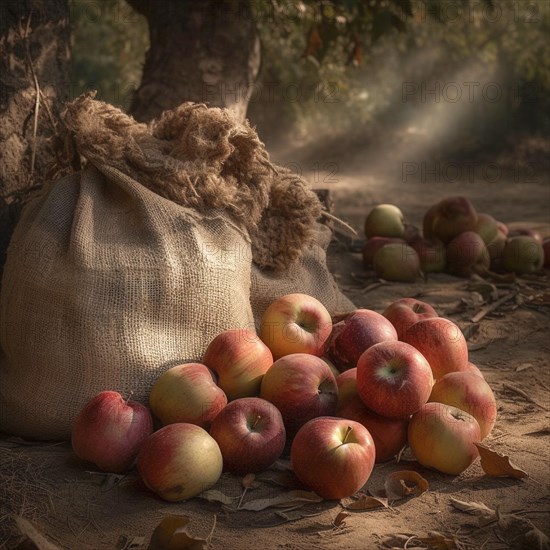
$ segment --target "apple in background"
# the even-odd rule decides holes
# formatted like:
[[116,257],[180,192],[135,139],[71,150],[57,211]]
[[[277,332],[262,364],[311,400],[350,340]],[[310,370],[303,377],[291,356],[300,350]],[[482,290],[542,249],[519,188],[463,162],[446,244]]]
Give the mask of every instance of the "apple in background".
[[467,367],[467,372],[472,372],[478,376],[485,380],[485,378],[478,366],[473,363],[469,361],[468,360]]
[[446,265],[446,249],[444,243],[440,240],[436,238],[432,238],[428,239],[424,238],[419,238],[409,243],[415,251],[416,251],[420,261],[420,268],[425,273],[435,273],[444,272]]
[[163,425],[188,422],[208,429],[211,422],[216,416],[227,404],[227,396],[216,383],[212,371],[202,364],[198,363],[188,363],[172,367],[164,372],[155,382],[150,392],[149,401],[150,409]]
[[514,227],[510,229],[506,237],[510,238],[520,236],[527,236],[532,238],[539,243],[542,244],[543,240],[540,232],[535,229],[524,227]]
[[504,249],[507,237],[505,233],[499,229],[496,234],[496,235],[487,245],[487,249],[492,265],[501,257]]
[[508,227],[504,222],[498,221],[497,222],[497,226],[499,231],[501,232],[506,236],[507,236],[509,232],[509,228]]
[[83,407],[72,426],[71,441],[73,450],[80,459],[91,462],[105,472],[118,473],[124,473],[132,467],[142,444],[153,431],[153,421],[149,410],[142,404],[123,399],[120,393],[113,391],[103,391],[96,395]]
[[447,197],[438,202],[432,212],[428,211],[426,215],[430,212],[431,223],[431,227],[428,232],[424,231],[425,238],[436,237],[446,243],[450,242],[455,237],[461,233],[474,230],[477,223],[477,213],[473,205],[466,197],[459,196]]
[[378,251],[381,248],[388,244],[394,243],[395,244],[405,244],[404,240],[399,238],[385,237],[379,237],[375,236],[370,238],[366,241],[362,252],[363,262],[366,268],[372,265],[374,256]]
[[367,216],[365,222],[365,234],[368,239],[375,236],[388,237],[395,237],[402,238],[405,232],[404,217],[401,211],[397,206],[390,204],[381,204],[374,207]]
[[432,371],[428,362],[420,352],[412,346],[406,343],[397,341],[390,341],[377,344],[367,349],[361,356],[357,365],[357,385],[359,396],[368,408],[381,415],[391,418],[407,419],[424,405],[428,400],[434,381]]
[[256,396],[259,392],[262,378],[265,373],[273,363],[273,357],[271,352],[255,333],[246,329],[233,329],[222,332],[213,339],[207,348],[203,357],[203,362],[206,366],[215,371],[218,377],[218,384],[230,400],[242,397]]
[[402,340],[416,348],[426,359],[430,365],[435,379],[440,378],[449,372],[467,370],[468,352],[467,343],[461,330],[455,323],[448,319],[439,317],[420,320],[409,328],[403,335]]
[[376,453],[375,462],[380,463],[390,460],[404,447],[407,442],[408,419],[392,419],[377,414],[366,407],[358,394],[356,377],[358,369],[354,368],[341,373],[336,379],[338,387],[338,404],[336,413],[338,417],[350,419],[360,423],[368,429],[374,441]]
[[356,367],[360,356],[369,347],[380,342],[390,340],[397,340],[397,333],[392,323],[379,313],[366,309],[357,309],[341,321],[334,325],[333,333],[327,345],[326,354],[335,365],[341,371]]
[[430,402],[426,404],[411,418],[408,429],[408,444],[419,463],[426,467],[434,468],[446,474],[457,475],[467,469],[478,456],[478,451],[475,444],[480,442],[480,428],[476,418],[457,408],[439,403]]
[[277,360],[264,376],[261,387],[261,398],[265,399],[275,405],[281,413],[288,436],[293,437],[301,426],[311,419],[320,416],[332,416],[336,410],[338,395],[336,380],[329,367],[321,358],[302,353],[288,355]]
[[414,248],[406,244],[390,243],[379,249],[374,256],[373,261],[373,266],[376,273],[377,277],[390,281],[403,282],[413,282],[421,273],[420,260]]
[[543,242],[544,261],[542,265],[546,268],[550,268],[550,239],[548,239]]
[[213,486],[221,476],[223,464],[223,458],[219,447],[215,440],[202,428],[193,424],[185,423],[175,423],[164,427],[150,435],[143,444],[138,456],[137,467],[145,485],[163,499],[168,501],[175,502],[191,498]]
[[389,304],[383,312],[382,315],[392,323],[396,330],[399,340],[404,332],[414,324],[423,319],[438,317],[438,314],[430,304],[414,298],[401,298]]
[[259,472],[267,468],[280,457],[285,447],[286,435],[282,416],[278,409],[271,403],[263,399],[252,397],[234,400],[214,419],[209,434],[215,439],[219,446],[223,457],[224,470],[234,473],[243,474]]
[[536,240],[529,236],[523,235],[509,238],[506,242],[502,255],[503,268],[507,271],[514,272],[519,275],[535,273],[541,270],[544,262],[544,250],[542,245]]
[[432,239],[436,237],[433,231],[433,226],[436,215],[439,207],[439,202],[431,206],[425,213],[423,218],[422,231],[423,237],[427,239]]
[[479,374],[469,371],[448,373],[437,381],[432,389],[429,401],[453,406],[470,414],[477,420],[480,427],[480,437],[482,441],[493,429],[497,416],[497,407],[494,394],[490,387],[485,380],[480,380]]
[[475,273],[481,275],[485,275],[490,266],[490,257],[486,246],[482,238],[476,233],[472,231],[467,231],[455,237],[451,241],[447,246],[447,263],[450,271],[455,274],[464,277],[468,277]]
[[307,422],[298,432],[291,445],[291,465],[298,479],[325,499],[342,499],[350,496],[363,487],[371,475],[375,460],[375,446],[369,431],[361,424],[352,420],[329,417],[320,417]]
[[496,237],[499,230],[498,222],[491,215],[484,213],[478,213],[477,222],[473,230],[480,236],[486,245],[487,245]]
[[275,359],[294,353],[306,353],[318,356],[323,355],[325,343],[332,330],[332,320],[330,314],[322,303],[313,297],[305,294],[296,293],[280,297],[271,304],[263,314],[260,325],[260,337],[272,352]]

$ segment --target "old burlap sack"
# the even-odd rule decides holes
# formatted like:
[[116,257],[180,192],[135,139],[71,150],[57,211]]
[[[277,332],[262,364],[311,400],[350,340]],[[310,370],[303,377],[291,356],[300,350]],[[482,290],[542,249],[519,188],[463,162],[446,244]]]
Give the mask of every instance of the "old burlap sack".
[[146,403],[150,389],[160,372],[177,363],[200,359],[209,341],[223,329],[252,326],[269,301],[287,292],[305,292],[317,296],[331,311],[351,308],[336,288],[323,260],[326,236],[316,222],[321,209],[316,197],[298,177],[273,165],[252,127],[237,122],[228,111],[187,103],[145,126],[111,106],[85,95],[68,106],[64,122],[73,131],[80,154],[88,161],[84,170],[46,187],[26,206],[9,246],[0,295],[0,430],[24,437],[40,439],[68,439],[73,418],[91,396],[108,388]]

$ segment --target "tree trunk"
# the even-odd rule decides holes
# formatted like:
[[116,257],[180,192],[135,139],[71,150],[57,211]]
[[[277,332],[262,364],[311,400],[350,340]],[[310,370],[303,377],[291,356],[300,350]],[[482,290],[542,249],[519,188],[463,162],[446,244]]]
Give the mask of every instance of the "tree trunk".
[[0,3],[0,236],[0,275],[3,269],[6,250],[24,199],[30,190],[40,186],[48,179],[58,177],[66,164],[62,143],[57,134],[57,121],[62,102],[68,100],[70,60],[70,43],[69,10],[67,0],[8,0]]
[[146,17],[149,24],[151,45],[146,58],[141,85],[135,93],[129,111],[137,120],[146,121],[156,117],[165,109],[173,109],[185,101],[204,102],[211,106],[232,108],[241,120],[245,119],[249,96],[260,66],[260,45],[255,21],[249,2],[244,0],[223,2],[214,0],[197,1],[191,0],[127,0],[135,9]]

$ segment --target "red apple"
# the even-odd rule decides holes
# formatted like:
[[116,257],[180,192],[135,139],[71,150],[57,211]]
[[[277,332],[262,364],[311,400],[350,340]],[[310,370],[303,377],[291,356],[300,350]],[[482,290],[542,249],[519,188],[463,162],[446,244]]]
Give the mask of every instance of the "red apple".
[[411,449],[419,463],[426,467],[434,468],[446,474],[458,475],[471,465],[478,455],[478,451],[475,444],[480,442],[480,427],[475,418],[462,410],[440,403],[429,402],[425,404],[410,420],[408,431],[408,441]]
[[385,237],[395,237],[402,238],[405,232],[404,219],[403,215],[400,209],[394,205],[388,204],[381,204],[374,207],[367,216],[365,222],[365,234],[367,238],[378,236]]
[[544,250],[542,245],[532,237],[524,235],[508,238],[506,242],[502,255],[503,266],[505,270],[513,272],[519,275],[535,273],[541,270],[544,262]]
[[389,320],[395,328],[399,339],[407,329],[420,320],[428,318],[438,317],[437,313],[433,307],[427,303],[413,298],[401,298],[388,305],[382,314],[385,318]]
[[540,232],[535,229],[530,228],[526,227],[513,227],[508,231],[507,237],[510,238],[520,236],[527,236],[532,238],[539,243],[542,244],[543,240]]
[[149,405],[154,415],[165,425],[173,423],[192,423],[207,429],[212,421],[227,404],[227,397],[221,388],[216,384],[212,371],[202,364],[198,363],[188,363],[172,367],[164,372],[156,381],[151,390],[149,398]]
[[[447,243],[462,232],[475,230],[477,222],[477,213],[473,205],[467,198],[460,196],[448,197],[443,199],[427,212],[425,218],[424,237],[428,238],[433,237],[437,237],[445,243]],[[431,220],[431,227],[429,223]]]
[[357,365],[357,384],[359,396],[368,408],[381,415],[391,418],[407,419],[424,405],[428,400],[434,381],[432,371],[428,362],[420,352],[412,346],[403,342],[395,341],[389,341],[376,344],[365,351],[361,356]]
[[484,375],[478,367],[478,366],[473,363],[469,361],[468,360],[467,366],[467,370],[468,372],[472,372],[483,379],[485,379]]
[[92,463],[105,472],[118,473],[126,472],[133,466],[142,442],[153,432],[153,421],[149,410],[142,404],[123,399],[119,392],[112,391],[103,391],[93,397],[82,409],[73,424],[71,438],[72,447],[76,455],[81,459]]
[[497,413],[497,407],[494,394],[490,387],[485,380],[480,379],[479,375],[471,371],[449,373],[437,380],[432,389],[429,401],[453,406],[470,414],[478,421],[480,428],[480,436],[483,440],[491,431],[496,421]]
[[336,379],[338,386],[338,405],[336,413],[338,417],[350,419],[360,423],[368,429],[374,441],[376,453],[375,462],[378,463],[387,461],[397,455],[407,442],[408,419],[392,419],[377,414],[366,407],[358,393],[356,375],[358,369],[354,368],[341,373]]
[[407,244],[390,243],[385,245],[376,252],[373,259],[373,267],[376,273],[377,277],[388,281],[405,282],[412,282],[418,278],[421,273],[420,264],[420,260],[415,250]]
[[438,212],[439,203],[435,203],[425,213],[423,218],[422,231],[423,237],[427,239],[431,239],[435,238],[433,227],[434,221]]
[[242,397],[258,396],[263,376],[273,363],[273,357],[271,352],[268,348],[254,332],[246,329],[233,329],[222,332],[213,339],[207,348],[203,358],[203,364],[215,371],[218,377],[218,384],[230,400]]
[[374,256],[378,251],[381,248],[388,244],[406,244],[405,240],[399,238],[385,237],[380,237],[376,236],[370,238],[366,241],[362,252],[363,262],[366,268],[372,266]]
[[213,486],[221,476],[223,464],[223,458],[219,447],[215,440],[202,428],[193,424],[185,423],[175,423],[164,427],[152,434],[143,444],[138,456],[137,467],[145,485],[159,496],[165,500],[175,502],[191,498]]
[[272,403],[278,408],[282,415],[288,436],[293,437],[301,426],[311,419],[320,416],[333,415],[336,410],[338,395],[336,381],[328,365],[318,357],[301,353],[288,355],[277,360],[265,375],[261,387],[261,397]]
[[329,417],[320,417],[310,421],[301,428],[292,442],[291,451],[291,465],[298,479],[325,499],[341,499],[352,495],[364,486],[371,474],[375,459],[375,448],[373,440],[367,429],[361,424],[352,420]]
[[478,213],[477,222],[473,230],[480,236],[486,245],[487,245],[496,237],[499,230],[499,226],[497,220],[489,214],[483,213]]
[[402,340],[416,348],[427,360],[431,367],[435,380],[450,372],[467,370],[468,354],[467,343],[459,327],[449,319],[438,317],[420,320],[409,328],[403,335]]
[[295,293],[278,298],[269,306],[262,316],[260,328],[260,337],[269,348],[276,359],[294,353],[306,353],[318,356],[323,355],[325,343],[330,335],[332,328],[332,320],[330,314],[322,303],[313,297],[305,294]]
[[419,238],[409,243],[415,251],[416,251],[420,261],[421,270],[425,273],[435,273],[444,272],[446,265],[446,249],[444,243],[440,240],[436,238]]
[[397,340],[397,333],[393,325],[385,317],[378,313],[367,309],[357,309],[341,321],[334,325],[333,332],[327,346],[326,354],[335,365],[341,371],[356,367],[358,359],[367,348],[379,342],[390,340]]
[[282,417],[280,412],[273,404],[263,399],[251,397],[234,400],[215,418],[210,430],[210,435],[215,439],[219,446],[223,457],[224,470],[234,473],[243,474],[259,472],[267,468],[281,456],[285,446],[286,434]]
[[481,275],[485,275],[490,265],[490,257],[486,246],[481,236],[472,231],[466,231],[453,238],[449,243],[446,250],[447,263],[450,271],[455,274],[464,277],[468,277],[475,273]]

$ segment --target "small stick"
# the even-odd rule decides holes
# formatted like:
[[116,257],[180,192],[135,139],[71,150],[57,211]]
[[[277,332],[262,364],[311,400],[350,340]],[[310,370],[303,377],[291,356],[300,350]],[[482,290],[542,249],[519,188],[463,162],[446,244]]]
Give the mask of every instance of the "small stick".
[[509,384],[505,383],[503,383],[503,389],[506,389],[510,391],[514,392],[523,397],[528,401],[536,405],[547,412],[549,409],[536,401],[534,399],[521,389]]
[[475,316],[471,318],[471,322],[476,323],[483,319],[486,315],[490,313],[499,307],[504,303],[515,297],[517,293],[516,292],[512,292],[505,295],[496,301],[479,311]]
[[328,212],[324,210],[321,211],[321,216],[323,216],[329,219],[338,223],[343,227],[345,228],[354,235],[358,237],[358,234],[356,230],[348,224],[339,218]]

